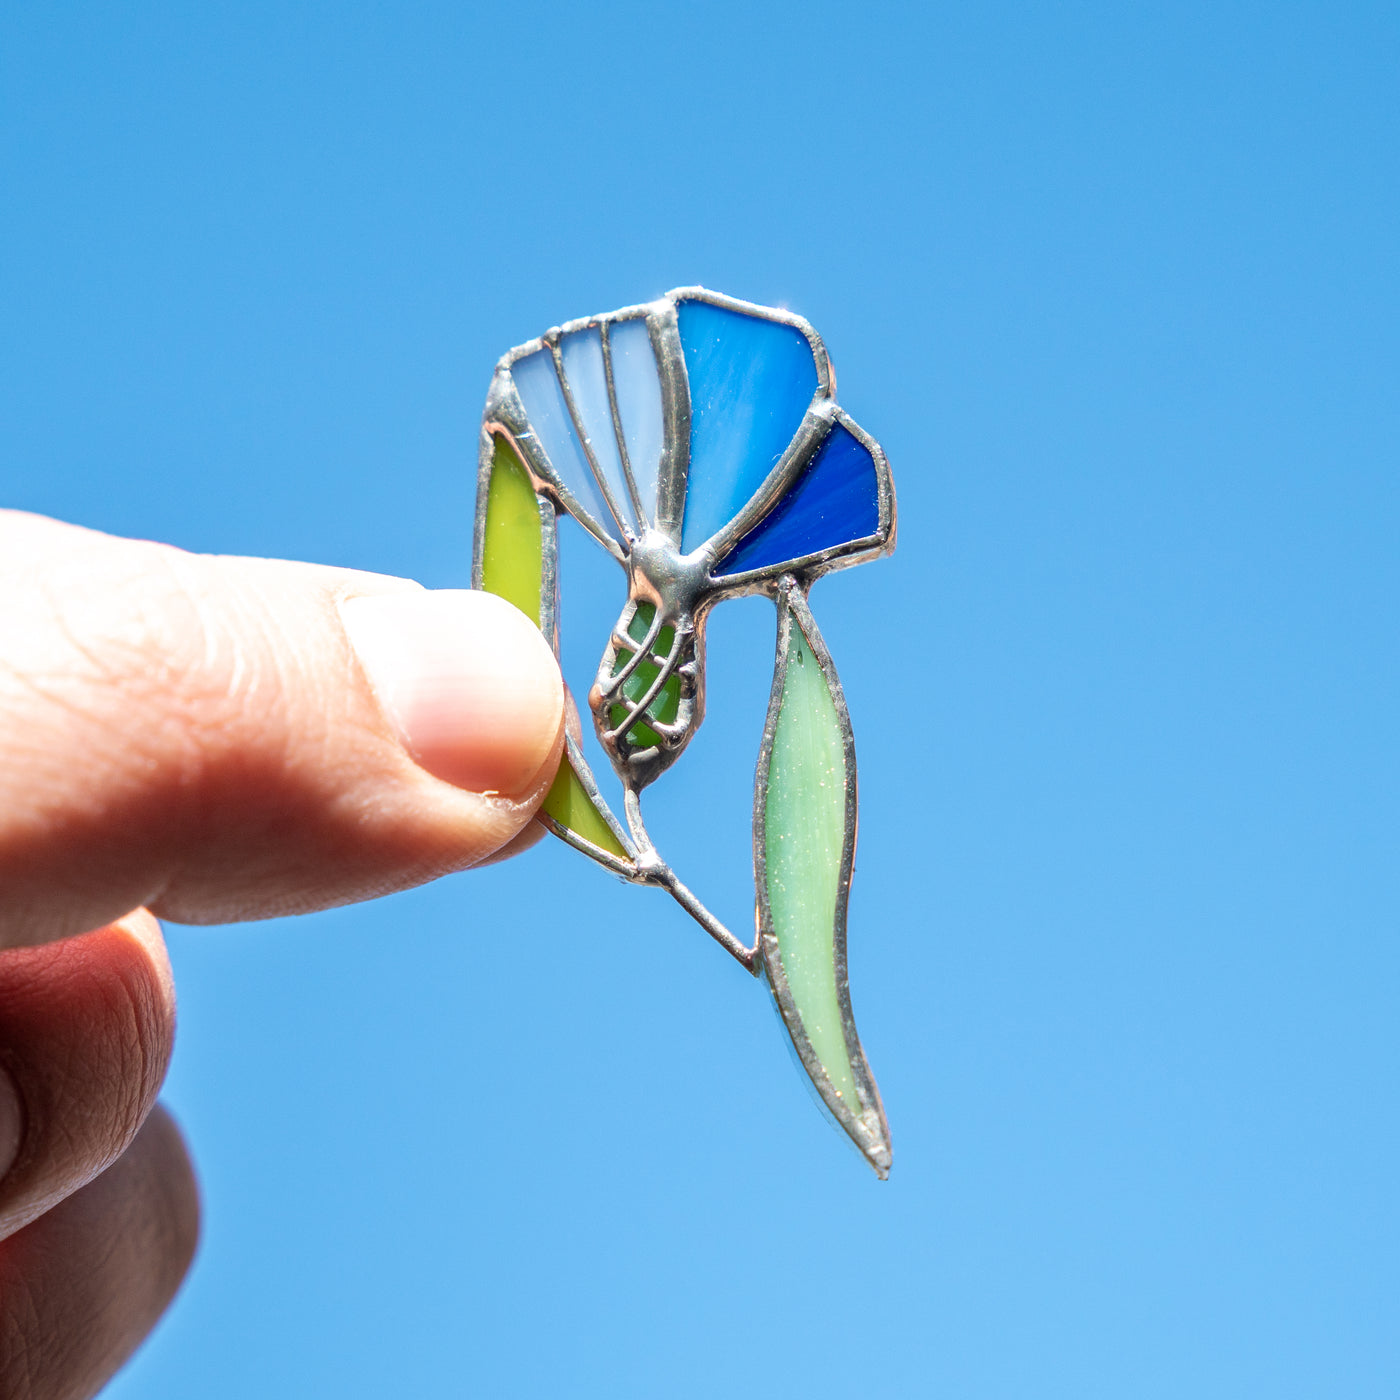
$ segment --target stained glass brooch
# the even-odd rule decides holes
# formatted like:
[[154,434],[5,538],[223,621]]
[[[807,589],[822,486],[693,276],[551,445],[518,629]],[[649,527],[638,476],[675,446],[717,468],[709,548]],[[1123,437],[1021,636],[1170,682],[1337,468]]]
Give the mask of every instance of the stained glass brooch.
[[[473,585],[501,595],[533,619],[558,651],[557,517],[568,514],[626,573],[627,599],[607,641],[588,700],[599,741],[622,784],[623,822],[603,799],[580,744],[572,737],[540,816],[547,829],[624,880],[667,890],[744,968],[766,980],[800,1060],[825,1107],[883,1179],[891,1163],[887,1121],[852,1018],[846,967],[846,921],[856,836],[857,798],[853,735],[843,691],[807,599],[821,574],[888,553],[895,543],[895,499],[888,465],[880,446],[837,405],[832,366],[817,332],[797,315],[686,287],[653,302],[567,323],[509,352],[497,365],[483,417],[475,528]],[[705,715],[705,621],[714,604],[745,594],[765,594],[777,605],[776,664],[757,768],[753,835],[757,932],[752,946],[739,939],[708,911],[659,854],[642,822],[641,793],[681,757]]]

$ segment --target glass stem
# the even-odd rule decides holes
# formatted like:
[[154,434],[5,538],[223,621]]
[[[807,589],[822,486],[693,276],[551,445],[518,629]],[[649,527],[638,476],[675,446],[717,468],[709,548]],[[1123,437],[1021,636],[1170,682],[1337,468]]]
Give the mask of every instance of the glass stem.
[[637,848],[637,882],[651,885],[664,889],[727,951],[750,973],[757,976],[759,970],[757,938],[752,947],[746,946],[713,915],[678,877],[658,852],[647,831],[641,815],[639,791],[629,786],[624,791],[625,813],[629,829]]

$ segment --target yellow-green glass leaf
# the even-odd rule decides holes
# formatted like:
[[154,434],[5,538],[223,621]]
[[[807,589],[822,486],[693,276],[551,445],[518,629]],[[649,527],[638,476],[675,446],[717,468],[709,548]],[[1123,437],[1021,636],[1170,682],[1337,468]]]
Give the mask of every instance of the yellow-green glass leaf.
[[804,1032],[836,1092],[854,1115],[861,1111],[844,1030],[841,1002],[836,982],[835,945],[846,838],[847,771],[843,728],[821,667],[793,617],[788,660],[770,756],[764,818],[767,900],[772,932],[778,942],[785,979]]
[[539,505],[528,474],[506,437],[496,434],[494,440],[493,460],[488,493],[482,563],[482,587],[504,598],[540,625],[542,576],[542,541]]
[[625,862],[629,857],[610,827],[598,811],[566,753],[561,762],[555,779],[542,805],[542,810],[561,826]]
[[[507,438],[496,433],[488,491],[482,561],[482,588],[506,599],[540,626],[543,565],[543,542],[540,509],[529,475]],[[565,754],[542,808],[556,823],[624,862],[630,858],[600,812]]]

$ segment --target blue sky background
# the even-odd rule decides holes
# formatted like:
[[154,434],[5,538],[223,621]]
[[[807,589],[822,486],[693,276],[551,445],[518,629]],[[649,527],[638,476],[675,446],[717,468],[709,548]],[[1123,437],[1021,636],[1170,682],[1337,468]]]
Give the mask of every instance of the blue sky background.
[[[420,1396],[960,1396],[961,1400],[1393,1397],[1400,1389],[1400,1114],[1397,666],[1400,11],[1379,3],[854,4],[8,3],[0,25],[0,494],[10,504],[198,549],[309,558],[459,586],[468,582],[475,430],[495,357],[551,324],[695,282],[806,313],[832,348],[844,405],[886,445],[901,498],[896,558],[823,581],[813,601],[848,690],[861,759],[862,825],[850,947],[856,1013],[891,1118],[896,1165],[881,1187],[812,1108],[760,991],[660,894],[625,889],[555,842],[512,864],[356,909],[253,926],[170,931],[183,1019],[168,1091],[202,1173],[208,1225],[197,1267],[171,1315],[109,1394],[124,1400]],[[715,615],[708,724],[656,797],[682,875],[741,928],[749,910],[748,798],[771,661],[771,614],[752,599]],[[620,581],[575,538],[566,540],[566,665],[583,681],[621,601]]]

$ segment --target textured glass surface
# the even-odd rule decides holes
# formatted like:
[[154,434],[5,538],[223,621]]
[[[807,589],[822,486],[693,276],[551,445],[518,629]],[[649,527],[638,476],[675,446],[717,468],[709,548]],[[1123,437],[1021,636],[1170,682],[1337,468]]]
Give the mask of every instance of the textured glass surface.
[[566,753],[561,761],[556,778],[542,805],[543,810],[561,826],[620,859],[627,860],[627,854],[606,822],[598,812]]
[[807,339],[795,327],[688,299],[678,304],[680,336],[689,380],[692,417],[690,461],[681,550],[689,554],[722,528],[749,500],[777,462],[799,426],[818,384],[815,362]]
[[[609,723],[615,727],[623,722],[631,706],[644,696],[660,673],[660,667],[649,661],[641,662],[623,684],[622,692],[629,704],[613,704],[609,711]],[[672,673],[644,713],[662,723],[672,723],[675,719],[679,709],[680,680]],[[646,636],[655,614],[654,606],[647,602],[640,602],[628,627],[629,634],[640,643]],[[651,727],[639,721],[629,732],[630,741],[638,748],[655,747],[661,739]],[[674,642],[674,630],[669,626],[662,626],[651,644],[651,654],[667,655]],[[620,648],[612,671],[615,676],[631,658],[632,652]]]
[[542,574],[542,545],[539,506],[527,472],[506,438],[496,435],[488,493],[482,566],[482,588],[506,599],[540,626]]
[[615,502],[628,528],[636,531],[636,518],[626,484],[618,449],[608,393],[600,332],[596,327],[569,334],[561,339],[560,350],[566,379],[591,449]]
[[554,366],[552,353],[546,348],[516,362],[511,368],[511,373],[533,431],[563,485],[609,536],[616,540],[619,532],[578,442]]
[[736,545],[715,573],[726,575],[780,564],[875,534],[879,527],[878,481],[873,456],[847,428],[838,423],[833,427],[814,458],[778,505]]
[[656,362],[645,320],[635,319],[614,323],[608,329],[615,393],[630,467],[644,508],[650,520],[655,522],[658,473],[664,442],[663,404]]
[[807,1038],[837,1092],[854,1114],[861,1113],[846,1043],[836,982],[834,948],[841,866],[845,847],[846,774],[843,730],[824,674],[793,616],[788,661],[770,757],[764,817],[764,834],[768,906],[787,984]]

